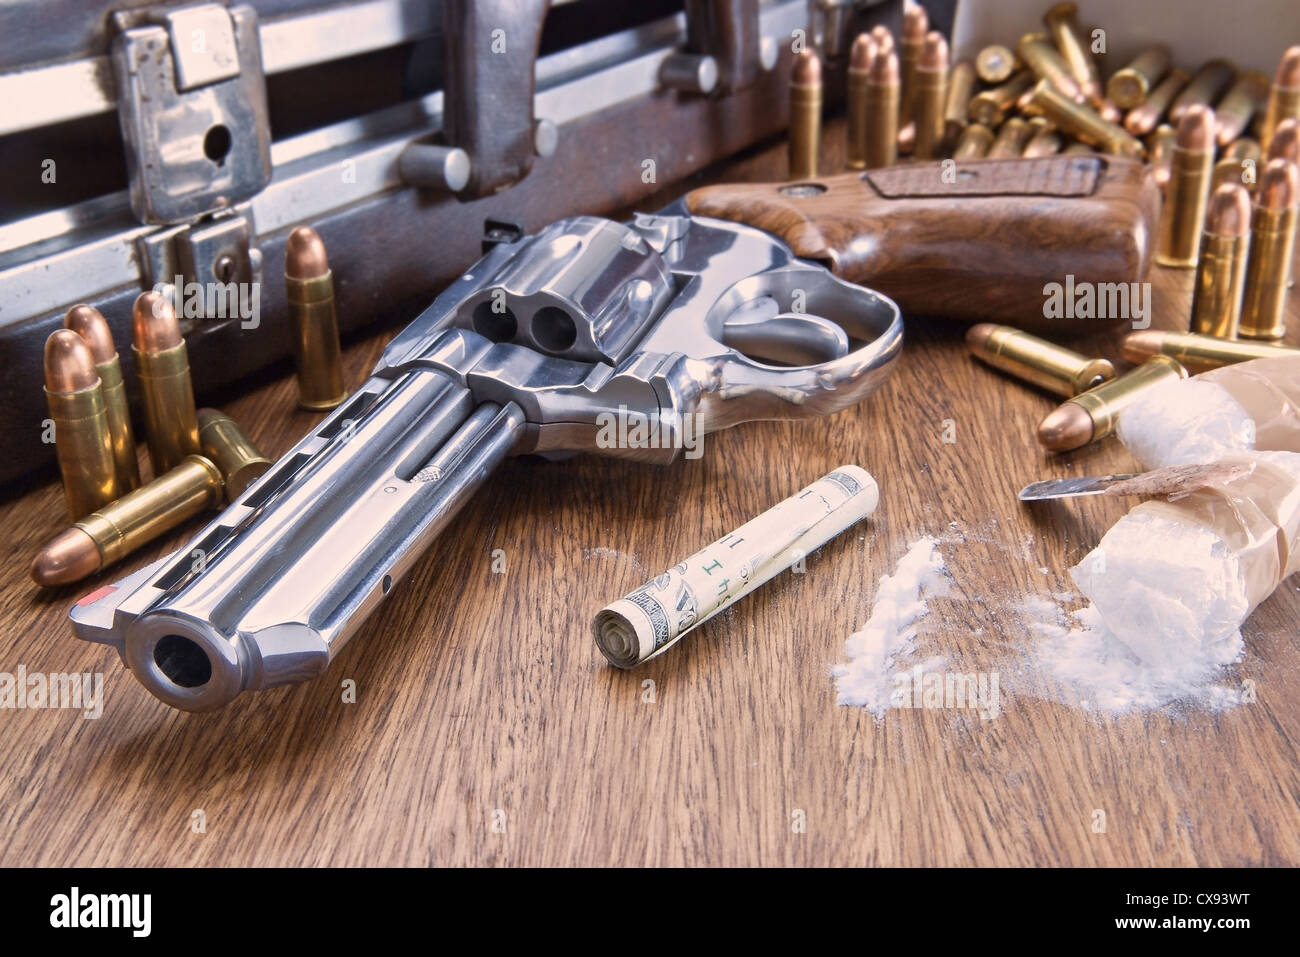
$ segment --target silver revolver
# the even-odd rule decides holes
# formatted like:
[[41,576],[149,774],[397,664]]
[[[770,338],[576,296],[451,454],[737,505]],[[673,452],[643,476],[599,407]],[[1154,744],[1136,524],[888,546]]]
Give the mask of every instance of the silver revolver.
[[[69,614],[78,637],[111,645],[151,694],[179,709],[198,711],[219,708],[242,692],[307,680],[322,673],[504,457],[590,452],[667,465],[681,453],[688,428],[701,435],[747,421],[825,415],[859,402],[883,382],[902,349],[899,307],[888,297],[837,278],[821,265],[799,260],[782,241],[750,226],[692,215],[679,203],[626,224],[589,216],[564,219],[528,237],[493,247],[390,343],[370,379],[202,531],[189,545],[84,599]],[[654,441],[608,441],[615,421],[640,425],[617,434],[654,436]]]

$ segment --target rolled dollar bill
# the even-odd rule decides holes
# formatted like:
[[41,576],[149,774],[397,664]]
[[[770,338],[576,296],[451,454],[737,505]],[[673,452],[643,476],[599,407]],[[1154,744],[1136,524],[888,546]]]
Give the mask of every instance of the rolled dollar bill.
[[660,654],[680,638],[874,511],[878,501],[878,485],[870,474],[856,465],[845,464],[597,613],[593,630],[598,648],[613,665],[627,669]]

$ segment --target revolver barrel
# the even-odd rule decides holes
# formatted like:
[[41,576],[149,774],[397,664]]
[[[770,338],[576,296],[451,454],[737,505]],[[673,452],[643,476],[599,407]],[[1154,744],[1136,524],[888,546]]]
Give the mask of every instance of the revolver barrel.
[[125,629],[119,649],[129,667],[154,695],[178,708],[200,712],[224,705],[243,691],[302,681],[321,672],[484,479],[511,450],[523,425],[523,414],[515,404],[474,403],[469,391],[443,372],[416,368],[389,383],[374,380],[248,490],[186,550],[153,577],[152,598]]

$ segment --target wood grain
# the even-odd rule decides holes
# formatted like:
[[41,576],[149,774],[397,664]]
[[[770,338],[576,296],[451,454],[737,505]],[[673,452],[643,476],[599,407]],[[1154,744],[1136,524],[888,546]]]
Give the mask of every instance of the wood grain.
[[781,237],[799,256],[821,261],[844,279],[866,283],[892,297],[908,312],[1008,323],[1060,333],[1095,328],[1098,320],[1072,321],[1043,318],[1043,286],[1071,272],[1080,283],[1130,283],[1146,278],[1158,210],[1158,191],[1144,164],[1112,157],[1055,156],[1032,159],[963,161],[948,170],[943,163],[924,163],[800,181],[793,192],[784,183],[740,183],[706,187],[688,194],[687,203],[694,213],[745,222]]
[[[163,865],[682,865],[1148,865],[1300,865],[1300,669],[1298,581],[1291,579],[1246,623],[1247,653],[1238,675],[1257,681],[1259,701],[1222,714],[1162,712],[1107,720],[1035,696],[1024,653],[1034,640],[1017,603],[1070,587],[1066,574],[1126,506],[1096,499],[1026,510],[1013,493],[1031,479],[1126,470],[1133,463],[1115,442],[1052,459],[1034,445],[1033,427],[1056,402],[969,360],[958,323],[909,319],[907,349],[891,381],[863,405],[817,422],[756,424],[707,438],[703,457],[665,470],[591,457],[547,465],[512,460],[480,494],[319,681],[241,698],[220,713],[188,716],[149,697],[106,648],[75,641],[64,620],[69,603],[93,586],[42,594],[25,576],[37,544],[58,529],[63,503],[54,482],[0,508],[5,535],[0,580],[0,671],[103,671],[106,713],[95,721],[61,710],[0,711],[7,756],[0,768],[0,865]],[[881,504],[873,519],[809,557],[806,574],[780,576],[651,664],[629,674],[608,668],[592,643],[589,619],[604,604],[843,462],[859,462],[880,480]],[[830,672],[848,635],[868,619],[876,585],[920,534],[939,535],[956,584],[925,624],[925,648],[967,668],[1001,669],[1004,714],[992,722],[960,710],[891,711],[880,724],[867,712],[837,706]],[[317,419],[294,408],[292,380],[282,378],[223,405],[269,453],[281,453]],[[1187,320],[1192,274],[1154,268],[1156,326],[1171,328]],[[773,180],[784,175],[784,146],[779,143],[711,174]],[[387,338],[382,334],[348,348],[347,382],[360,383]],[[181,534],[112,571],[108,581],[184,543]],[[1116,333],[1075,343],[1117,359]],[[832,127],[832,169],[841,154],[842,128]],[[343,680],[356,681],[357,703],[342,703]],[[1300,312],[1290,306],[1291,341],[1300,341]],[[492,573],[492,550],[504,550],[506,573]],[[1092,832],[1094,810],[1106,812],[1106,833]],[[204,811],[206,833],[192,831],[193,811]],[[943,442],[947,419],[957,442]]]

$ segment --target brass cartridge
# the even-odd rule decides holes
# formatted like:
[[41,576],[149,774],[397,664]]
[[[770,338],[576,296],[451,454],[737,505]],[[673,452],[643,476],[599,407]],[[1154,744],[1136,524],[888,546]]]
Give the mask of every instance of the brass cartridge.
[[[293,339],[300,407],[310,411],[324,411],[336,407],[345,397],[338,324],[335,308],[333,279],[324,243],[313,228],[302,226],[292,231],[286,245],[285,264],[285,281]],[[814,139],[814,167],[816,146]],[[794,144],[792,124],[792,150]]]
[[971,121],[992,129],[1000,126],[1021,95],[1031,88],[1034,82],[1033,75],[1027,71],[1016,75],[1001,85],[978,93],[970,102],[968,108],[968,116]]
[[1122,110],[1129,110],[1141,104],[1170,69],[1171,61],[1169,49],[1162,45],[1147,48],[1125,67],[1116,72],[1109,80],[1106,87],[1107,98]]
[[884,49],[879,44],[869,72],[866,90],[867,167],[874,169],[893,165],[897,161],[899,108],[899,66],[897,54],[891,49]]
[[1267,164],[1259,180],[1252,217],[1251,242],[1245,282],[1246,286],[1239,335],[1246,338],[1280,340],[1285,334],[1285,312],[1289,272],[1295,249],[1300,189],[1300,168],[1284,159],[1273,159]]
[[1154,88],[1144,102],[1130,110],[1122,123],[1131,135],[1138,137],[1144,136],[1160,125],[1173,100],[1191,78],[1183,69],[1175,68]]
[[140,479],[138,457],[119,356],[108,324],[97,308],[79,303],[65,314],[64,327],[77,333],[90,347],[101,382],[108,419],[120,494],[140,486]]
[[949,61],[948,44],[940,32],[931,31],[926,36],[917,60],[913,76],[915,137],[914,154],[918,159],[934,159],[940,155],[943,140],[944,118]]
[[1155,355],[1165,355],[1179,362],[1192,374],[1254,359],[1300,354],[1300,348],[1275,343],[1244,339],[1226,340],[1198,334],[1145,330],[1127,335],[1120,346],[1123,359],[1133,363],[1141,363]]
[[[790,110],[788,150],[789,154],[789,179],[794,180],[816,177],[818,172],[820,146],[823,87],[821,64],[817,54],[806,48],[795,59],[790,82]],[[323,408],[331,408],[339,402],[335,402]]]
[[71,330],[59,329],[49,336],[44,347],[44,368],[45,388],[64,491],[70,517],[75,520],[117,497],[121,492],[113,454],[112,435],[101,384],[91,349],[81,337]]
[[227,501],[232,502],[239,497],[254,480],[266,472],[273,464],[272,460],[262,454],[233,419],[218,410],[206,408],[198,410],[197,416],[203,455],[216,465],[222,477]]
[[1171,154],[1171,171],[1157,236],[1156,261],[1162,265],[1183,268],[1196,266],[1212,175],[1214,152],[1213,136],[1215,127],[1213,112],[1207,107],[1198,104],[1189,108],[1180,121]]
[[1236,337],[1240,321],[1247,255],[1250,238],[1251,206],[1249,194],[1240,184],[1227,184],[1218,188],[1210,198],[1201,244],[1192,305],[1191,332],[1229,339]]
[[222,478],[216,466],[201,455],[187,455],[174,467],[137,489],[78,520],[44,546],[31,566],[31,576],[40,586],[53,587],[81,580],[120,560],[221,500]]
[[1076,449],[1113,434],[1121,412],[1143,392],[1159,383],[1187,377],[1187,371],[1173,359],[1160,354],[1117,378],[1105,382],[1066,401],[1043,420],[1037,431],[1039,442],[1050,451],[1061,452]]
[[989,365],[1059,396],[1072,397],[1115,377],[1115,369],[1108,360],[1088,357],[1012,327],[983,323],[972,326],[967,332],[966,341],[971,354]]
[[1044,117],[1062,131],[1107,153],[1142,158],[1145,152],[1141,142],[1133,138],[1122,127],[1104,120],[1091,108],[1068,99],[1043,79],[1034,88],[1027,104],[1031,112]]
[[1089,45],[1077,19],[1078,9],[1074,2],[1062,2],[1051,7],[1044,15],[1043,19],[1056,46],[1070,73],[1087,101],[1095,107],[1099,106],[1104,96],[1100,80],[1100,75]]
[[869,33],[862,33],[857,36],[852,44],[847,72],[846,108],[848,116],[847,149],[846,165],[851,169],[866,169],[868,135],[867,118],[867,89],[870,67],[876,51],[876,44]]
[[132,314],[133,351],[141,392],[147,442],[154,474],[159,475],[172,469],[184,456],[200,452],[193,391],[186,347],[171,302],[158,292],[145,292],[136,299]]

